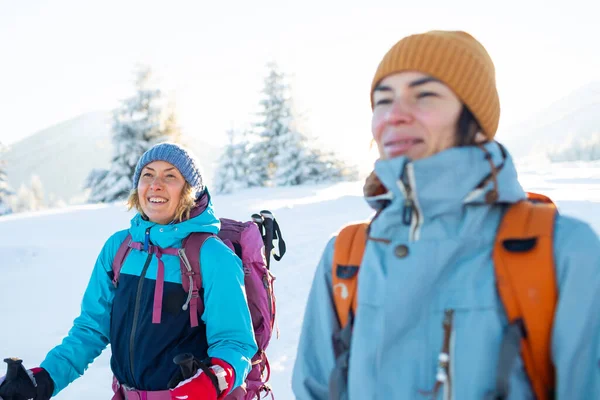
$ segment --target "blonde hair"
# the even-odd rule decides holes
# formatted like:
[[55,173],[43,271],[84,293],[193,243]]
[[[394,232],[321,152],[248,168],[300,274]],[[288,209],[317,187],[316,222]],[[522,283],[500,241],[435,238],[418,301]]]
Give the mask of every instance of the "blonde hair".
[[[196,198],[196,193],[190,184],[186,181],[182,191],[179,203],[176,211],[174,220],[177,222],[181,222],[185,220],[189,219],[190,213],[195,204]],[[128,210],[135,208],[144,219],[148,219],[143,210],[139,202],[138,190],[136,188],[131,191],[127,201]]]

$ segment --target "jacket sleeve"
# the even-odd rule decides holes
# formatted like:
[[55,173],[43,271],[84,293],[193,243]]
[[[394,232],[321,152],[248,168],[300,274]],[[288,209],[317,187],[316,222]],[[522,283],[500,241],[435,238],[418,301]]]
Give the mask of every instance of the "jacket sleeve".
[[57,394],[73,381],[83,375],[89,364],[105,349],[109,342],[110,317],[114,293],[114,288],[109,274],[112,270],[112,261],[121,243],[127,235],[127,231],[121,231],[112,236],[105,244],[96,262],[82,301],[80,315],[75,319],[72,327],[62,342],[48,353],[41,366],[48,371],[55,385],[53,396]]
[[556,223],[555,236],[555,258],[559,291],[559,298],[554,323],[552,343],[552,353],[557,375],[556,399],[600,399],[600,242],[596,234],[587,224],[568,217],[559,216]]
[[241,261],[227,246],[217,239],[209,238],[204,244],[200,255],[204,294],[204,310],[202,318],[206,325],[206,331],[209,357],[214,357],[222,359],[231,365],[235,372],[234,388],[240,386],[245,380],[251,368],[251,359],[256,353],[258,348],[255,340],[251,317],[246,296],[244,282],[244,275]]
[[332,342],[332,334],[339,329],[334,309],[332,290],[332,274],[333,248],[335,237],[328,242],[317,268],[307,302],[292,378],[292,389],[296,398],[300,400],[329,400],[329,378],[335,364],[335,359]]

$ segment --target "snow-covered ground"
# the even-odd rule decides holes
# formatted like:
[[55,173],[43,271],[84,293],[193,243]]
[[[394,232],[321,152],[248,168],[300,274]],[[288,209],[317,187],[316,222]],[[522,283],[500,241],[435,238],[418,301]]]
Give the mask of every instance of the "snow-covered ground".
[[[0,217],[0,357],[19,356],[29,368],[38,365],[48,350],[60,342],[78,314],[81,297],[87,283],[91,269],[103,243],[115,231],[127,227],[132,214],[119,205],[104,206],[83,206],[54,211]],[[272,270],[276,275],[279,339],[274,339],[268,351],[272,368],[271,382],[276,398],[282,400],[293,398],[290,387],[290,380],[305,302],[316,265],[328,237],[347,222],[368,217],[372,213],[363,200],[361,183],[341,184],[279,189],[252,189],[233,194],[213,197],[218,215],[247,220],[251,214],[265,208],[274,212],[280,224],[288,251],[280,263],[273,262]],[[520,170],[522,183],[526,189],[542,192],[557,201],[561,212],[587,220],[600,233],[600,164],[565,164],[567,165],[522,166]],[[109,359],[109,348],[93,363],[84,376],[65,389],[57,399],[106,399],[111,397]],[[2,365],[0,375],[5,372]]]

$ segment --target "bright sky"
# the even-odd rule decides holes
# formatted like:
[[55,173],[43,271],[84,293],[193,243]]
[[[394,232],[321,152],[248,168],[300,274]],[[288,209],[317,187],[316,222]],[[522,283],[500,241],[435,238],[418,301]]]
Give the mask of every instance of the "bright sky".
[[502,109],[500,132],[507,135],[508,128],[588,82],[600,80],[600,25],[597,20],[600,3],[590,0],[550,1],[528,0],[483,1],[455,0],[404,1],[394,0],[304,0],[300,1],[272,0],[187,1],[123,0],[83,1],[74,0],[0,0],[0,111],[2,118],[0,141],[9,144],[48,126],[88,111],[112,108],[132,91],[132,72],[137,62],[147,63],[154,67],[164,89],[175,97],[181,124],[186,133],[210,141],[225,142],[225,129],[246,127],[256,109],[266,62],[276,60],[285,72],[292,74],[295,106],[305,116],[304,129],[331,147],[347,155],[361,157],[369,146],[370,134],[369,86],[376,67],[386,50],[404,35],[434,29],[459,29],[468,31],[483,43],[495,62]]

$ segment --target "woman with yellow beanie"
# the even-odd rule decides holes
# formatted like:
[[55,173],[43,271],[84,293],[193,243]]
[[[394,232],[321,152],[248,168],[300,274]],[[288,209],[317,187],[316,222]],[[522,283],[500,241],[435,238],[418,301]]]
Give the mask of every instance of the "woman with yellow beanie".
[[[592,229],[581,221],[553,213],[549,231],[549,270],[556,275],[536,277],[551,284],[558,296],[550,307],[550,324],[541,333],[526,320],[509,321],[505,300],[501,295],[495,255],[496,235],[508,209],[528,198],[519,182],[514,164],[506,149],[494,140],[501,112],[493,62],[484,47],[466,32],[436,31],[404,37],[387,52],[378,66],[371,87],[372,133],[380,155],[364,189],[366,199],[376,212],[369,224],[357,264],[339,262],[338,254],[345,249],[352,254],[358,242],[341,241],[344,229],[327,244],[315,275],[304,318],[292,383],[297,400],[343,399],[461,399],[600,399],[600,242]],[[533,367],[522,342],[530,335],[546,336],[547,348],[542,350],[551,365],[545,375]],[[527,253],[537,244],[537,237],[513,243],[514,258]],[[548,304],[536,305],[539,293],[532,290],[525,301],[533,304],[534,314]],[[338,310],[345,301],[350,311],[343,314]],[[527,221],[516,220],[518,226]]]

